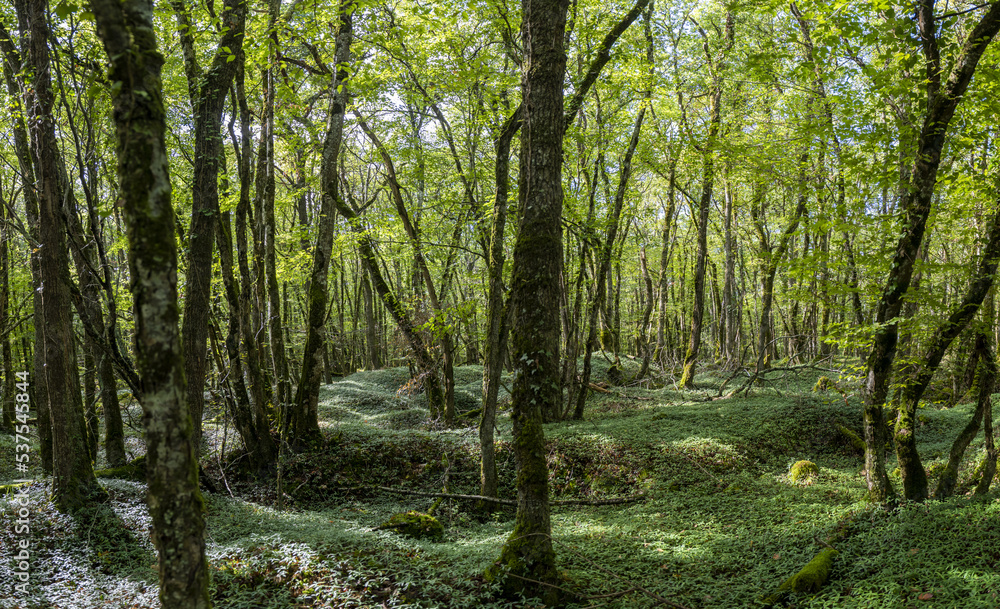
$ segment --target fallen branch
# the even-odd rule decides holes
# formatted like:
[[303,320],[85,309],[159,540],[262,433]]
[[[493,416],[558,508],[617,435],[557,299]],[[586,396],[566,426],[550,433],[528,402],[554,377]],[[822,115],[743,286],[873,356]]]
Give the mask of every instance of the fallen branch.
[[590,382],[588,386],[591,390],[607,394],[612,394],[613,392],[594,383]]
[[[381,486],[362,486],[349,487],[335,487],[331,490],[343,491],[376,490],[390,493],[423,497],[450,499],[487,502],[500,505],[517,506],[517,501],[476,495],[427,492]],[[627,504],[642,501],[648,498],[644,495],[636,495],[634,496],[595,500],[555,500],[548,502],[552,506],[581,505],[594,506]]]
[[762,605],[767,608],[772,607],[785,599],[792,593],[817,593],[828,580],[833,562],[838,552],[831,543],[843,541],[850,536],[850,524],[856,516],[852,513],[839,521],[834,531],[824,540],[815,535],[814,540],[824,548],[819,552],[803,567],[796,573],[783,582],[774,592],[759,599]]

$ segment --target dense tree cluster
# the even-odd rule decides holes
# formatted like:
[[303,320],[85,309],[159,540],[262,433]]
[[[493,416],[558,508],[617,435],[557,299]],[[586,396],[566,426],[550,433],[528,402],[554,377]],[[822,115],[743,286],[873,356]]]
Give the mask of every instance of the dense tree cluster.
[[[161,573],[164,601],[206,603],[204,580],[197,471],[206,390],[219,390],[256,473],[273,474],[283,451],[301,448],[318,436],[317,402],[320,383],[361,368],[408,364],[434,418],[453,425],[458,417],[453,369],[459,363],[483,363],[482,496],[496,495],[493,428],[502,370],[517,372],[512,390],[519,476],[519,521],[500,561],[514,574],[525,560],[541,580],[555,579],[549,530],[542,422],[584,417],[593,357],[641,359],[639,375],[619,382],[674,383],[693,390],[705,365],[761,376],[777,363],[802,364],[833,357],[857,358],[862,384],[867,484],[875,501],[896,496],[884,467],[887,446],[897,450],[905,498],[924,501],[931,493],[916,447],[916,407],[937,377],[939,399],[959,399],[979,377],[979,389],[992,385],[997,328],[993,280],[1000,248],[996,99],[1000,3],[892,4],[555,0],[517,4],[501,0],[193,2],[20,0],[0,8],[4,80],[0,169],[0,328],[4,428],[13,425],[13,373],[31,369],[43,455],[59,504],[72,510],[99,493],[91,461],[101,447],[110,466],[124,464],[120,389],[144,407],[157,547],[181,570]],[[990,431],[988,390],[977,415]],[[166,521],[183,522],[183,535],[166,534]]]

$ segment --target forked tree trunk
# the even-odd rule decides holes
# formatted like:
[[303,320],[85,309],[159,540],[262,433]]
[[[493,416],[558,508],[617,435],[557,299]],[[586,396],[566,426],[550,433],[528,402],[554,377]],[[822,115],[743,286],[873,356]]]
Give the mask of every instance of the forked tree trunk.
[[903,190],[899,207],[903,216],[898,240],[884,290],[877,305],[875,319],[877,327],[866,363],[866,378],[863,389],[867,481],[871,500],[878,502],[890,502],[895,494],[887,475],[883,450],[887,438],[884,409],[895,359],[898,336],[898,319],[911,281],[917,252],[923,240],[936,184],[941,155],[948,127],[966,91],[981,58],[1000,27],[1000,3],[992,4],[966,38],[946,82],[942,83],[933,0],[921,0],[917,3],[916,18],[924,52],[926,68],[927,106],[908,178],[908,187]]

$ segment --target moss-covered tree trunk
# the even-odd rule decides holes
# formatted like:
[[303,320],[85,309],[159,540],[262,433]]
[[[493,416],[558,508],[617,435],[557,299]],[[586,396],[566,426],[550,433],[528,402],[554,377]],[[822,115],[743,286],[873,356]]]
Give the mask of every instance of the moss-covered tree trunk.
[[205,377],[207,369],[207,344],[215,235],[219,210],[218,182],[220,169],[222,112],[236,69],[236,61],[230,61],[231,55],[242,48],[247,5],[237,0],[226,0],[221,14],[222,32],[210,66],[204,72],[199,66],[194,45],[194,33],[184,0],[171,0],[178,24],[191,104],[194,114],[195,139],[191,223],[187,235],[188,240],[183,323],[183,337],[187,386],[186,400],[193,421],[196,454],[200,449]]
[[[23,188],[25,209],[30,237],[33,242],[29,262],[33,285],[40,285],[41,248],[35,247],[39,242],[39,201],[35,186],[35,169],[26,128],[23,118],[27,113],[22,106],[21,112],[14,112],[11,118],[15,149]],[[52,451],[50,419],[47,400],[43,399],[47,392],[45,384],[44,349],[36,348],[30,351],[32,355],[32,382],[30,386],[31,403],[36,404],[41,463],[44,473],[52,473]],[[21,55],[10,33],[0,24],[0,48],[3,52],[3,72],[10,99],[20,99],[25,106],[30,106],[31,99],[25,79],[26,73],[22,68]],[[25,50],[28,26],[23,1],[16,5],[21,36],[21,48]],[[41,291],[33,290],[32,299],[33,311],[42,311]],[[43,345],[43,329],[40,324],[34,324],[34,345]]]
[[236,258],[239,271],[239,324],[242,347],[253,408],[266,409],[271,398],[272,392],[264,377],[252,310],[255,302],[254,283],[251,275],[250,258],[250,247],[248,243],[248,218],[251,207],[250,197],[252,177],[251,159],[252,151],[251,117],[245,94],[245,82],[243,66],[238,65],[235,80],[236,99],[240,117],[240,131],[238,169],[240,184],[239,197],[235,213],[235,236]]
[[[498,485],[495,454],[494,433],[497,406],[507,334],[504,300],[503,268],[505,263],[504,238],[508,206],[510,145],[521,124],[520,106],[507,120],[494,143],[495,157],[495,187],[488,264],[487,326],[485,346],[485,362],[483,374],[483,410],[479,425],[479,435],[481,455],[480,474],[480,495],[487,497],[496,497]],[[483,511],[491,511],[495,505],[482,501],[477,508]]]
[[[883,450],[885,439],[884,408],[895,358],[898,338],[898,318],[911,282],[918,250],[923,240],[932,204],[947,129],[971,81],[980,60],[1000,27],[1000,3],[992,4],[969,33],[949,72],[943,72],[938,45],[933,0],[919,0],[916,10],[916,27],[921,39],[925,62],[927,104],[920,133],[899,206],[902,217],[899,236],[884,289],[876,308],[875,322],[877,327],[866,363],[866,377],[863,392],[866,449],[866,467],[869,492],[873,501],[886,502],[893,498],[894,492],[886,474]],[[947,80],[942,82],[942,73],[948,74]]]
[[69,281],[69,265],[62,204],[65,191],[53,116],[53,93],[51,89],[47,3],[42,0],[24,0],[17,3],[19,19],[27,28],[27,68],[30,72],[31,86],[25,97],[29,122],[30,145],[36,180],[34,185],[39,205],[38,228],[39,247],[45,254],[40,258],[38,291],[41,295],[41,308],[35,310],[35,325],[41,327],[46,392],[36,396],[46,403],[51,422],[53,487],[53,497],[60,509],[71,510],[82,507],[92,498],[102,492],[96,480],[90,459],[79,457],[89,455],[87,431],[75,358]]
[[[904,496],[910,501],[924,501],[928,496],[928,481],[916,447],[916,408],[925,390],[952,342],[972,320],[993,284],[1000,256],[1000,213],[996,213],[991,221],[989,234],[974,275],[965,295],[951,314],[936,330],[927,350],[909,373],[901,396],[894,434],[897,455],[903,484]],[[991,350],[981,334],[977,339],[976,347],[983,359]],[[976,419],[976,426],[983,407],[981,396]],[[960,444],[957,440],[952,453],[953,458]],[[972,430],[966,445],[976,433]],[[964,451],[963,446],[959,458]]]
[[515,369],[512,414],[518,502],[515,526],[496,564],[486,571],[489,578],[502,578],[507,592],[539,597],[548,604],[555,604],[559,596],[555,588],[546,585],[558,580],[552,543],[542,411],[558,411],[562,403],[559,360],[560,352],[560,278],[562,271],[562,185],[563,91],[566,60],[564,37],[568,0],[542,2],[523,0],[521,34],[524,57],[522,68],[522,94],[523,104],[519,188],[520,225],[514,249],[511,293],[514,321],[510,347]]
[[9,309],[9,252],[8,245],[11,232],[7,225],[6,206],[0,193],[0,328],[5,329],[0,337],[0,349],[2,349],[2,364],[3,384],[0,388],[0,400],[3,400],[0,422],[0,429],[7,431],[13,431],[15,416],[15,394],[13,362],[12,358],[11,339],[13,325],[10,320]]
[[340,154],[343,141],[343,127],[348,95],[348,68],[353,31],[353,14],[355,6],[352,0],[344,0],[339,7],[340,24],[336,39],[335,62],[337,69],[331,84],[328,120],[322,158],[322,199],[310,281],[307,293],[307,335],[298,387],[287,419],[289,436],[302,440],[318,435],[318,395],[324,369],[323,356],[325,349],[325,329],[328,298],[327,293],[328,275],[334,232],[335,213],[342,199],[339,186]]
[[160,604],[165,609],[205,609],[211,606],[204,540],[204,505],[198,486],[198,469],[191,416],[185,404],[184,360],[178,327],[177,260],[168,158],[165,143],[165,121],[160,74],[164,59],[157,49],[150,0],[95,0],[91,3],[101,40],[112,66],[109,79],[122,85],[113,94],[119,181],[129,246],[129,267],[135,306],[137,361],[143,389],[142,402],[147,451],[148,504],[153,523],[153,540],[159,554]]
[[[988,426],[992,425],[992,394],[995,387],[997,368],[993,351],[989,344],[989,338],[985,333],[977,332],[975,340],[974,356],[980,367],[978,400],[976,408],[969,422],[952,444],[947,464],[939,479],[935,492],[935,497],[941,499],[952,495],[958,480],[958,472],[966,450],[978,431],[982,421]],[[987,441],[987,459],[993,453],[994,465],[995,469],[995,450],[991,441]],[[989,472],[989,478],[992,478],[994,472]],[[987,432],[987,438],[991,439],[991,434]]]
[[292,386],[285,349],[276,264],[275,174],[274,136],[275,72],[278,45],[276,24],[279,17],[280,0],[268,0],[268,55],[269,66],[264,72],[264,110],[261,119],[261,132],[256,177],[255,198],[260,201],[256,206],[263,211],[264,265],[267,300],[265,311],[267,321],[273,377],[273,391],[274,399],[279,408],[287,408],[291,401]]
[[277,447],[270,434],[268,419],[261,402],[251,399],[246,383],[240,350],[240,321],[243,317],[239,293],[239,287],[234,276],[233,249],[230,212],[220,214],[217,233],[220,266],[227,303],[229,307],[228,326],[225,342],[228,363],[226,376],[233,389],[235,405],[234,412],[237,429],[250,456],[251,468],[258,472],[266,472],[277,462]]

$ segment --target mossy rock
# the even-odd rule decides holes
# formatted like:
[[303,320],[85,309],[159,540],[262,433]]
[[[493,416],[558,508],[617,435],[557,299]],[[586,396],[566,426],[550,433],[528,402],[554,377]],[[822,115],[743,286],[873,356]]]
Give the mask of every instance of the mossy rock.
[[113,468],[101,469],[95,471],[95,476],[99,478],[112,478],[130,480],[142,482],[146,482],[146,455],[141,455],[123,466]]
[[434,541],[439,541],[443,538],[444,527],[437,519],[430,515],[410,510],[412,511],[393,514],[387,522],[380,526],[377,530],[392,530],[399,534],[418,539],[428,539]]
[[818,475],[819,471],[818,467],[813,462],[806,460],[800,460],[791,466],[789,473],[789,478],[792,482],[796,482]]

